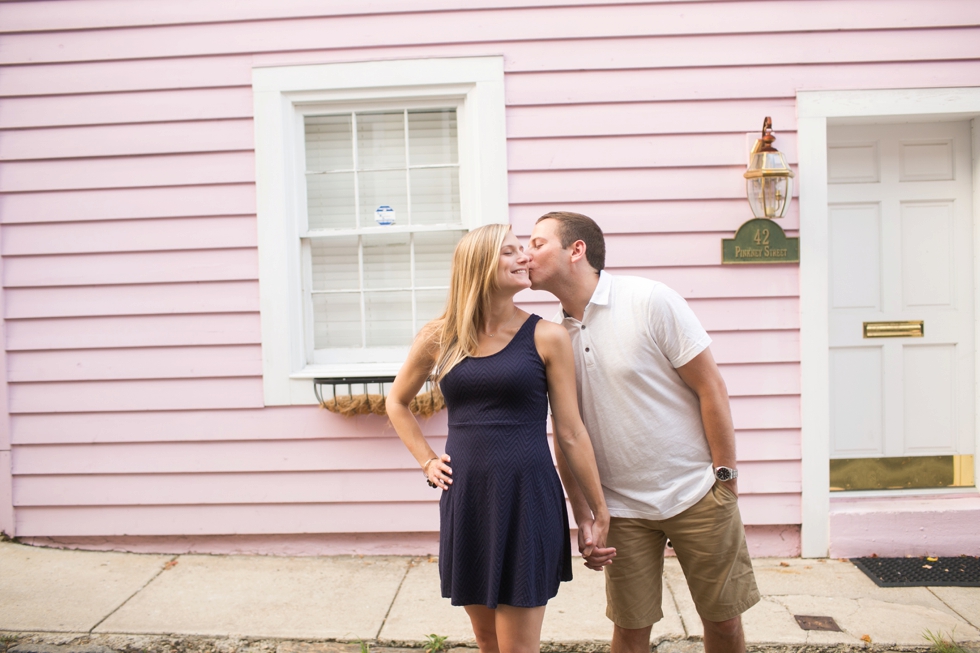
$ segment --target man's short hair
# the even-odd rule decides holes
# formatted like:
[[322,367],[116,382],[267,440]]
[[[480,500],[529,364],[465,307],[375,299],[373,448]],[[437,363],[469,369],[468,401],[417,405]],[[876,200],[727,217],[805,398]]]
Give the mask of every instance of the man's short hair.
[[559,211],[548,213],[540,217],[537,222],[552,218],[558,222],[558,234],[562,248],[566,249],[579,239],[586,244],[586,258],[589,264],[597,273],[604,269],[605,253],[605,245],[603,233],[594,220],[582,214],[570,212]]

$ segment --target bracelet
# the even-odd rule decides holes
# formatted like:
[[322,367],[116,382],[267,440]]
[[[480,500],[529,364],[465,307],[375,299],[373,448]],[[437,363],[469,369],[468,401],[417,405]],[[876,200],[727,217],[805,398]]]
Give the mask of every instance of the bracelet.
[[427,471],[428,466],[434,461],[439,460],[439,457],[431,458],[426,461],[422,467],[424,475],[425,475],[427,484],[432,488],[438,488],[439,486],[433,482],[428,476]]

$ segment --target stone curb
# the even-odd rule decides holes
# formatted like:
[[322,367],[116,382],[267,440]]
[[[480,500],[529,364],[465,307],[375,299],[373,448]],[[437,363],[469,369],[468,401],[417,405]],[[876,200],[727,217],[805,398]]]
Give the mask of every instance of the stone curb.
[[[157,635],[18,632],[0,630],[0,653],[361,653],[360,641],[323,641],[268,639],[263,638]],[[927,653],[930,647],[884,646],[753,644],[747,646],[747,653]],[[609,643],[602,641],[583,642],[543,642],[541,653],[609,653]],[[666,639],[651,647],[651,653],[703,653],[703,645],[699,639]],[[372,653],[417,653],[425,646],[420,642],[366,641]],[[457,644],[445,653],[473,653],[476,647]],[[966,645],[968,649],[980,653],[980,649]]]

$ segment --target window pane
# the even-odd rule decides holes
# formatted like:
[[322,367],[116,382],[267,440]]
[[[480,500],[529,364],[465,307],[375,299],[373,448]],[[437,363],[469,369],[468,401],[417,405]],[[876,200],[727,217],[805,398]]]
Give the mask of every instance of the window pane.
[[428,322],[440,316],[444,310],[447,297],[448,290],[422,290],[416,291],[417,313],[417,320],[416,331]]
[[370,172],[359,173],[360,206],[361,214],[360,227],[377,226],[375,212],[381,206],[385,205],[389,206],[394,210],[396,224],[408,224],[406,175],[404,170],[396,171]]
[[401,292],[365,292],[367,343],[367,347],[384,346],[401,346],[410,345],[414,335],[412,327],[411,295],[409,291]]
[[306,175],[307,189],[308,223],[310,229],[355,228],[354,173],[335,173]]
[[365,288],[403,288],[411,286],[410,254],[409,247],[409,234],[401,234],[372,235],[363,237],[364,261],[364,276]]
[[346,293],[342,294],[321,294],[313,295],[314,318],[314,349],[362,346],[360,306],[360,297],[358,293]]
[[452,253],[463,232],[449,232],[415,233],[416,287],[437,286],[443,286],[448,287],[450,280],[450,272]]
[[455,108],[442,110],[409,112],[409,158],[411,166],[454,163],[458,162],[457,128]]
[[404,117],[403,112],[368,114],[357,114],[358,158],[358,169],[369,169],[406,167],[405,150]]
[[414,169],[410,171],[411,186],[412,224],[461,224],[459,192],[458,168],[450,168],[436,168]]
[[358,265],[358,237],[354,237],[319,239],[311,239],[312,285],[313,290],[359,290]]
[[307,172],[320,172],[339,169],[348,170],[353,169],[353,145],[351,131],[351,115],[341,116],[307,116],[305,120],[306,162]]

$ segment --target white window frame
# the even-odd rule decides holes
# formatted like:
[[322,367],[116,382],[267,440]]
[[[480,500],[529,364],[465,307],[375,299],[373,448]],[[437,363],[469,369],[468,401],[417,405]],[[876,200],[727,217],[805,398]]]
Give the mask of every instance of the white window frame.
[[306,207],[304,175],[304,116],[313,108],[335,111],[432,106],[436,104],[457,109],[461,217],[464,230],[492,223],[509,223],[508,214],[503,58],[496,56],[366,62],[257,68],[253,72],[260,303],[264,405],[316,404],[312,378],[394,375],[400,364],[372,361],[368,349],[362,362],[319,366],[308,361],[309,336],[304,310],[302,246],[300,236],[306,229]]
[[[977,321],[976,342],[980,342],[980,218],[980,128],[980,87],[915,89],[826,91],[799,91],[797,96],[800,208],[801,373],[802,453],[802,557],[824,557],[828,555],[830,542],[829,522],[830,508],[829,458],[830,454],[829,316],[827,125],[869,122],[928,122],[942,120],[972,120],[973,159],[974,263]],[[978,410],[976,426],[977,450],[980,454],[980,414]],[[974,455],[975,478],[980,478],[980,455]],[[976,356],[977,374],[980,379],[980,356]],[[888,491],[891,497],[902,491]],[[917,489],[914,494],[929,493]],[[977,400],[980,406],[979,386]]]

